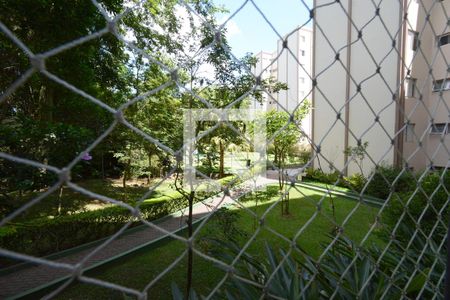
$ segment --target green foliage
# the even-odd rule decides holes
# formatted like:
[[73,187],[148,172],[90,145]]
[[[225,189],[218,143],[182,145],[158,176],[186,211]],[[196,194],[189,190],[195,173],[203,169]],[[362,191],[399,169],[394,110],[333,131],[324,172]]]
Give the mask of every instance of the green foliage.
[[[388,251],[381,263],[376,262],[382,250],[374,246],[369,250],[358,247],[350,240],[345,238],[339,238],[318,264],[305,253],[300,261],[293,258],[292,254],[280,249],[278,254],[269,244],[265,245],[265,256],[262,260],[245,253],[241,257],[235,267],[234,273],[242,278],[246,278],[265,287],[264,291],[270,298],[295,299],[329,299],[333,294],[336,299],[378,299],[383,296],[388,299],[394,299],[401,298],[401,292],[396,286],[405,286],[405,292],[408,297],[414,298],[426,283],[423,273],[413,275],[414,266],[406,263],[401,263],[404,252],[399,252],[395,246]],[[233,299],[247,298],[252,299],[258,298],[262,292],[261,288],[243,281],[233,276],[221,291],[224,298]],[[220,243],[223,250],[222,260],[228,261],[241,251],[235,243]],[[386,277],[396,266],[400,267],[397,273],[390,279]],[[409,252],[413,255],[419,255],[423,250],[414,248]],[[406,285],[411,276],[413,276],[410,284]],[[433,275],[439,275],[438,271]],[[425,291],[425,295],[431,295]]]
[[[290,121],[290,115],[284,111],[269,110],[264,116],[266,120],[266,132],[268,140],[274,138],[268,151],[273,153],[275,157],[275,163],[280,166],[283,164],[289,149],[299,142],[301,135],[299,128],[292,122],[298,123],[305,117],[309,110],[310,106],[309,101],[305,101],[298,110],[296,110],[293,122]],[[278,131],[282,130],[282,132]]]
[[[0,107],[1,150],[10,154],[62,167],[108,128],[115,118],[111,113],[81,96],[36,72],[18,89],[4,101]],[[121,41],[110,33],[61,52],[46,59],[45,64],[47,70],[72,85],[113,108],[118,108],[130,99],[154,89],[170,80],[170,76],[164,73],[159,66],[152,64],[140,54],[129,50]],[[105,19],[96,6],[88,1],[23,1],[1,0],[0,20],[34,53],[41,53],[106,28]],[[117,27],[118,32],[133,37],[138,47],[169,66],[177,64],[168,56],[181,58],[183,51],[194,44],[197,48],[206,34],[190,22],[189,34],[182,36],[179,29],[181,25],[175,9],[177,1],[150,0],[143,2],[139,9],[135,9],[122,18]],[[75,179],[103,175],[117,175],[122,173],[123,177],[159,175],[164,152],[152,143],[146,143],[129,130],[119,126],[93,150],[94,159],[80,170],[73,169]],[[183,102],[179,88],[174,84],[150,96],[145,96],[123,112],[129,123],[174,149],[178,149],[182,144],[181,110]],[[31,66],[29,59],[5,34],[0,33],[0,91],[4,91]],[[0,173],[0,181],[9,186],[3,193],[18,190],[38,190],[47,187],[55,178],[37,178],[47,176],[46,172],[5,162],[5,169],[16,168],[14,185],[11,172]],[[121,13],[126,3],[122,0],[107,0],[100,3],[110,17]],[[205,16],[217,10],[209,0],[191,2],[193,10]],[[20,132],[16,138],[12,127],[18,128]],[[180,74],[180,81],[186,80],[185,74]],[[160,158],[154,161],[148,158],[155,155]],[[53,28],[65,28],[58,31]]]
[[[11,250],[32,255],[41,256],[46,255],[105,237],[117,232],[125,224],[131,221],[133,227],[141,223],[135,219],[128,209],[118,206],[111,206],[97,210],[58,216],[52,218],[44,217],[13,223],[2,227],[0,233],[0,243],[1,247]],[[141,213],[144,219],[149,220],[154,220],[165,216],[188,206],[188,200],[176,191],[171,193],[166,193],[161,196],[144,200],[139,207]],[[194,202],[198,202],[214,195],[214,193],[203,190],[199,190],[196,194]],[[234,175],[216,181],[223,186],[230,186],[236,183]],[[129,202],[128,204],[135,205],[135,203]]]
[[383,249],[375,247],[371,247],[372,256],[376,258],[382,256],[380,267],[386,274],[390,274],[395,267],[399,268],[406,278],[413,278],[406,289],[407,295],[412,299],[417,299],[418,292],[424,287],[424,292],[419,299],[427,299],[434,298],[438,289],[443,295],[444,291],[444,286],[441,281],[441,276],[445,272],[447,251],[445,246],[440,248],[441,243],[446,241],[446,232],[435,231],[431,238],[427,238],[420,234],[416,234],[416,228],[404,224],[400,224],[395,233],[388,227],[383,233],[393,242],[387,254],[383,254]]
[[[63,167],[72,161],[94,139],[93,132],[83,127],[61,123],[52,123],[36,121],[24,116],[20,116],[2,120],[0,127],[0,151],[17,155],[17,156],[46,163],[57,167]],[[0,191],[5,195],[13,191],[23,192],[29,190],[35,190],[48,185],[56,181],[56,176],[51,172],[24,165],[11,162],[7,160],[0,160],[0,180],[1,184]],[[87,165],[82,163],[73,169],[72,175],[75,179]]]
[[[265,292],[271,297],[287,299],[327,299],[335,293],[337,299],[354,299],[358,294],[360,299],[379,299],[384,292],[389,299],[400,296],[398,289],[392,286],[383,273],[376,271],[380,270],[370,252],[357,248],[350,240],[340,238],[335,244],[331,250],[327,252],[319,264],[305,254],[301,262],[297,261],[289,254],[282,250],[278,253],[267,243],[264,260],[258,260],[247,254],[242,255],[236,267],[235,274],[243,278],[247,278],[266,287]],[[247,299],[257,298],[261,293],[261,288],[242,281],[234,277],[221,292],[229,299],[238,299],[243,296]],[[233,257],[241,250],[234,244],[222,244],[222,248],[226,253],[223,258]],[[404,283],[409,279],[401,273],[393,278],[392,282],[396,284]],[[285,257],[283,264],[280,261]],[[350,263],[354,263],[349,269]]]
[[[392,196],[382,216],[382,221],[386,226],[388,231],[392,231],[399,221],[406,227],[420,229],[426,236],[431,234],[431,238],[436,238],[436,242],[440,243],[439,237],[446,232],[449,219],[449,209],[447,203],[449,195],[448,193],[450,186],[450,174],[446,173],[429,173],[419,182],[417,188],[415,187],[410,190],[397,193]],[[400,241],[408,241],[410,237],[404,236],[401,231],[394,233]],[[406,214],[402,217],[404,211]]]
[[347,147],[344,151],[344,153],[348,158],[352,162],[356,163],[362,175],[363,173],[364,175],[363,168],[363,164],[366,154],[366,150],[368,146],[368,142],[367,141],[363,143],[359,142],[358,141],[358,145],[353,147],[351,146]]
[[[128,209],[117,206],[102,209],[57,217],[51,219],[45,218],[36,219],[20,223],[16,223],[6,226],[0,233],[0,245],[4,248],[26,254],[38,256],[43,256],[76,246],[108,236],[116,232],[128,222],[132,221],[134,225],[139,225]],[[147,220],[154,220],[162,217],[186,207],[189,203],[180,195],[176,197],[164,196],[144,201],[139,207],[143,218]],[[202,193],[203,197],[196,200],[199,201],[212,194]]]
[[367,180],[363,175],[359,173],[356,173],[348,177],[344,177],[343,180],[344,185],[346,186],[353,191],[360,192],[362,191],[367,182]]
[[309,150],[303,150],[298,153],[295,152],[291,155],[294,155],[298,157],[302,165],[306,165],[311,159],[312,155],[312,152]]
[[368,175],[369,183],[366,191],[369,195],[383,199],[387,199],[387,198],[391,192],[398,192],[400,193],[407,192],[414,189],[416,186],[416,181],[410,171],[396,168],[391,166],[386,166],[382,165],[375,168],[369,176]]
[[237,226],[240,216],[239,212],[235,210],[231,210],[225,207],[222,207],[216,210],[208,222],[208,226],[206,228],[202,233],[202,236],[199,238],[198,243],[203,252],[207,253],[210,255],[215,253],[221,249],[216,248],[217,244],[213,241],[219,240],[221,241],[232,242],[237,242],[243,238],[247,237],[247,233],[242,230]]
[[306,168],[306,173],[305,180],[316,181],[333,185],[343,186],[346,187],[346,186],[341,180],[341,175],[340,173],[336,171],[332,173],[326,173],[319,169],[310,168]]

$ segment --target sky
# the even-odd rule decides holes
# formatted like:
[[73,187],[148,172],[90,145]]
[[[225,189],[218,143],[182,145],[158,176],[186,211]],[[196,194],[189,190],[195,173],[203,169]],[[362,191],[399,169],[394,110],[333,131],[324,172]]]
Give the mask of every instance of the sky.
[[[271,52],[276,50],[277,44],[278,36],[249,0],[240,12],[238,12],[227,24],[227,34],[228,42],[232,49],[233,54],[238,57],[244,56],[246,52],[251,52],[255,54],[261,51]],[[309,9],[307,9],[301,0],[254,0],[255,3],[265,15],[281,36],[288,34],[298,26],[303,24],[309,20]],[[246,0],[215,0],[214,3],[218,5],[222,5],[229,10],[229,13],[217,15],[217,19],[221,24],[240,7]],[[312,0],[304,0],[308,7],[312,8]],[[306,27],[312,27],[311,22]]]

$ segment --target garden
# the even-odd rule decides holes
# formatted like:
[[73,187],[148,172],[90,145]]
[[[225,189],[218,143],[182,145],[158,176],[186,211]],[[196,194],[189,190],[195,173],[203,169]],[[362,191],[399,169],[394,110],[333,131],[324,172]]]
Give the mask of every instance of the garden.
[[[330,199],[322,193],[311,191],[304,188],[298,188],[290,191],[290,215],[281,216],[280,205],[273,207],[265,218],[264,226],[246,250],[244,255],[250,255],[257,260],[265,259],[264,249],[267,243],[277,250],[290,248],[290,241],[302,226],[315,214],[318,202],[322,202],[322,213],[317,216],[298,237],[293,257],[300,260],[305,253],[316,259],[323,253],[323,245],[329,241],[329,236],[334,234],[337,224],[341,224],[349,212],[359,204],[349,199],[334,196]],[[277,186],[272,185],[260,191],[241,197],[239,201],[244,205],[245,209],[234,205],[222,209],[201,229],[195,243],[197,250],[223,260],[218,251],[221,247],[220,242],[229,243],[241,249],[259,226],[259,219],[279,198]],[[185,251],[184,243],[171,239],[167,239],[147,251],[120,261],[113,266],[102,270],[100,275],[95,274],[96,278],[103,279],[141,290],[163,271]],[[219,266],[197,255],[194,258],[194,290],[203,295],[207,295],[226,274]],[[379,230],[375,224],[378,208],[362,204],[356,210],[350,221],[345,226],[346,236],[357,243],[361,241],[372,226]],[[186,260],[182,259],[177,265],[163,276],[148,292],[154,299],[165,299],[171,292],[171,283],[176,283],[183,291],[185,287],[185,277]],[[76,284],[61,295],[61,299],[75,299],[82,296],[88,299],[103,298],[123,299],[121,292],[115,292],[86,284]],[[371,236],[365,243],[369,245],[373,244],[384,245],[381,239]],[[333,215],[332,202],[336,211]],[[274,231],[285,238],[280,238]]]
[[[82,274],[75,270],[69,287],[56,296],[62,299],[130,298],[134,296],[109,285],[105,281],[148,293],[152,299],[197,299],[214,291],[222,299],[258,299],[262,296],[292,299],[372,299],[427,298],[442,294],[446,227],[449,220],[448,202],[450,187],[450,175],[444,171],[418,171],[379,164],[368,174],[363,173],[367,141],[345,150],[345,155],[360,171],[348,176],[340,170],[325,171],[313,163],[322,154],[298,126],[312,110],[310,101],[302,99],[293,114],[280,110],[261,111],[255,119],[265,121],[267,154],[262,167],[254,165],[260,154],[251,142],[258,128],[250,121],[199,121],[196,128],[195,150],[185,155],[183,114],[186,110],[212,108],[247,109],[268,100],[266,96],[288,91],[287,84],[274,79],[255,77],[247,71],[256,67],[257,58],[248,52],[237,60],[230,52],[225,27],[217,27],[216,13],[227,10],[209,0],[187,1],[193,10],[182,9],[178,1],[143,1],[134,10],[127,7],[135,1],[110,0],[100,1],[42,1],[7,1],[0,11],[0,73],[0,264],[3,274],[35,264],[52,265],[52,255],[110,237],[121,230],[172,217],[181,210],[187,214],[176,234],[193,241],[192,247],[170,235],[103,266],[86,271],[87,275],[103,281],[99,284],[81,283]],[[228,196],[248,182],[261,168],[277,172],[277,177],[259,190],[247,190],[237,195],[237,200],[217,208],[201,226],[192,218],[195,204],[217,196]],[[213,190],[205,183],[193,189],[184,182],[184,172],[192,167],[186,161],[194,161],[196,179],[207,179],[221,188]],[[287,177],[287,171],[294,167],[305,173],[302,183]],[[207,18],[213,26],[205,26],[195,21],[199,16]],[[29,50],[24,52],[10,36],[17,37]],[[105,20],[105,16],[121,16],[115,21]],[[213,78],[204,74],[205,67],[213,73]]]

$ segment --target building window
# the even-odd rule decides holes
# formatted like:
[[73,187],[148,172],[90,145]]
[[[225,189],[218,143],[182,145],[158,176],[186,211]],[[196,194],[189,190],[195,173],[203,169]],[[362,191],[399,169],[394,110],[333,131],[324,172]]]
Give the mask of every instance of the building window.
[[305,36],[300,36],[302,42],[305,42]]
[[448,123],[433,123],[431,127],[431,134],[447,134],[448,132]]
[[450,43],[450,33],[448,33],[444,35],[438,37],[438,45],[439,47]]
[[414,78],[406,78],[405,82],[406,88],[405,86],[406,97],[413,97],[415,96],[416,82],[417,80]]
[[301,56],[305,56],[305,50],[300,50],[301,54]]
[[406,124],[405,131],[405,142],[414,142],[414,136],[415,124],[413,124],[409,123],[411,124]]
[[434,81],[433,86],[433,90],[434,92],[438,91],[449,90],[450,88],[450,78],[446,78],[448,79],[442,79]]
[[411,49],[411,50],[416,51],[418,47],[419,39],[419,33],[411,30],[408,31],[408,36]]
[[300,83],[305,83],[305,78],[304,77],[300,77]]
[[430,168],[430,171],[433,173],[439,173],[447,169],[446,167],[442,166],[435,166],[433,164]]

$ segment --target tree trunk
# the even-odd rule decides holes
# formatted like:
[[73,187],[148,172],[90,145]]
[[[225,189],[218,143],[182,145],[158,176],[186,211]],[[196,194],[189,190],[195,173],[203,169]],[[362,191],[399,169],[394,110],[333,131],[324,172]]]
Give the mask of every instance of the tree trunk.
[[127,162],[125,166],[123,177],[123,188],[126,188],[126,181],[128,176],[130,172],[130,168],[131,160],[127,160]]
[[104,153],[102,150],[101,155],[101,165],[102,175],[102,179],[105,179],[105,175],[104,164]]
[[54,97],[54,93],[53,89],[48,86],[44,85],[42,85],[39,92],[40,110],[39,116],[42,121],[53,122],[53,117]]
[[152,165],[152,161],[151,157],[152,155],[150,151],[148,151],[148,169],[149,171],[147,175],[147,184],[150,184],[151,171],[152,169],[151,170]]
[[281,199],[281,215],[284,215],[284,210],[283,191],[283,172],[281,163],[281,159],[278,156],[279,151],[275,151],[275,160],[273,161],[277,161],[278,173],[279,192]]
[[224,156],[225,148],[222,141],[220,141],[219,146],[220,159],[219,166],[219,178],[223,178],[224,176]]
[[60,191],[58,198],[58,216],[62,215],[61,214],[62,208],[62,200],[63,190],[63,186],[61,186]]
[[[283,173],[282,184],[284,188],[286,186],[285,181],[285,175],[288,175],[286,174],[285,173],[285,168],[284,170],[285,162],[285,156],[283,153],[281,157],[281,162]],[[289,214],[289,202],[288,204],[289,198],[289,194],[285,194],[287,195],[283,195],[283,201],[285,202],[284,209],[285,209],[284,214],[287,215]]]
[[[188,255],[187,276],[187,288],[186,292],[187,296],[186,299],[189,299],[189,296],[191,292],[192,283],[193,265],[193,252],[192,247],[188,247]],[[187,224],[188,226],[188,236],[189,240],[192,237],[193,233],[193,228],[192,224],[193,218],[193,204],[195,195],[195,191],[191,191],[189,195],[189,211]]]

